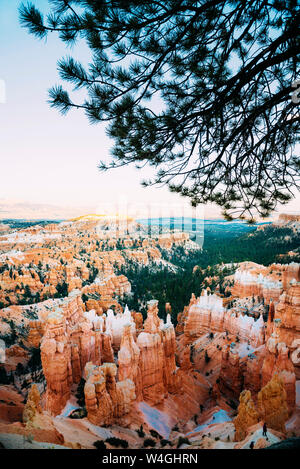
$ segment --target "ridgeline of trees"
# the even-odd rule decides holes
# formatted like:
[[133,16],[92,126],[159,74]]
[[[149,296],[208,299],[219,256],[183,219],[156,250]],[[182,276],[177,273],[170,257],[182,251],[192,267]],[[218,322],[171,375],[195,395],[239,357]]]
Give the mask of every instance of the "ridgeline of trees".
[[[159,309],[160,317],[165,319],[165,303],[169,302],[172,307],[172,321],[176,323],[177,314],[183,310],[184,306],[188,304],[192,293],[197,296],[206,285],[203,281],[208,276],[218,275],[220,286],[225,276],[233,272],[234,268],[219,269],[218,264],[228,264],[246,261],[251,261],[261,264],[268,265],[275,262],[279,262],[278,255],[300,247],[300,238],[294,234],[290,228],[275,228],[271,225],[262,230],[254,231],[246,235],[241,235],[234,233],[226,232],[226,236],[210,233],[205,235],[203,251],[190,252],[187,256],[182,247],[174,248],[170,254],[166,250],[162,250],[163,257],[178,267],[177,272],[171,272],[168,268],[158,269],[151,265],[143,267],[131,262],[120,268],[120,273],[124,273],[129,279],[132,284],[133,294],[125,297],[123,303],[127,303],[130,309],[142,312],[146,316],[146,302],[151,299],[157,299],[159,303]],[[214,281],[210,286],[213,291],[216,285]],[[201,267],[193,273],[195,265]],[[286,257],[288,263],[295,259]]]

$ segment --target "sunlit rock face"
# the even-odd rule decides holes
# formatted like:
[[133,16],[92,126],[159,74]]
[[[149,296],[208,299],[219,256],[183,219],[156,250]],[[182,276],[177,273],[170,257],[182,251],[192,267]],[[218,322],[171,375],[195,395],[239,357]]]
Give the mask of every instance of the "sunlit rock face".
[[243,440],[246,436],[248,428],[255,424],[259,422],[259,415],[256,408],[254,403],[251,397],[251,391],[247,390],[242,391],[239,398],[238,416],[234,419],[235,433],[235,441],[239,441]]
[[245,390],[240,394],[238,412],[238,416],[234,419],[235,433],[235,441],[241,441],[247,436],[248,432],[253,426],[259,422],[266,422],[268,433],[271,429],[283,433],[286,431],[285,424],[289,417],[287,398],[285,387],[281,377],[276,373],[272,378],[261,390],[258,394],[256,405],[252,399],[250,390]]
[[41,404],[41,397],[37,385],[34,383],[31,387],[28,394],[26,403],[24,407],[22,420],[24,425],[24,433],[27,434],[29,433],[34,435],[39,434],[42,440],[54,443],[60,444],[64,444],[64,436],[56,429],[52,419],[49,414],[43,412]]
[[34,383],[31,387],[31,388],[28,394],[26,403],[23,412],[23,422],[29,426],[32,424],[37,414],[42,413],[42,410],[40,402],[40,394],[36,384]]
[[265,386],[272,379],[274,375],[278,375],[281,380],[285,390],[289,414],[291,415],[295,407],[296,393],[296,379],[294,366],[289,356],[289,350],[285,343],[277,341],[279,340],[278,336],[274,333],[272,337],[268,341],[266,345],[266,352],[261,371],[262,382],[262,386]]
[[262,388],[258,395],[258,403],[257,405],[259,414],[262,420],[266,423],[268,427],[281,432],[285,432],[285,422],[289,419],[289,414],[286,391],[284,384],[281,378],[278,374],[274,374],[273,378]]

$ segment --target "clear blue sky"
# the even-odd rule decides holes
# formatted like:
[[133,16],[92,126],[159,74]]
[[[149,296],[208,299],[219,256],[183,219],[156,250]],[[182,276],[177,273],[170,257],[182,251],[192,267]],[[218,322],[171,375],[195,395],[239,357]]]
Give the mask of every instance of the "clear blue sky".
[[[84,115],[79,111],[72,112],[66,117],[61,116],[56,110],[50,108],[47,102],[47,90],[59,80],[56,64],[60,57],[70,54],[81,60],[89,60],[89,51],[83,42],[72,50],[68,49],[53,35],[41,41],[30,35],[19,25],[18,12],[19,0],[0,0],[0,54],[1,60],[0,79],[4,80],[6,88],[6,104],[0,104],[0,136],[1,170],[0,200],[14,200],[44,204],[76,206],[92,206],[101,207],[102,203],[118,199],[125,194],[129,201],[138,200],[147,203],[153,201],[158,203],[163,199],[170,202],[175,202],[182,199],[172,194],[165,188],[144,189],[139,185],[142,179],[149,176],[138,171],[134,168],[124,168],[108,173],[100,173],[96,167],[100,160],[109,158],[109,150],[113,143],[106,137],[104,125],[91,126]],[[47,0],[37,0],[36,5],[47,10]]]
[[[98,161],[109,158],[109,151],[112,143],[105,134],[104,125],[91,126],[84,115],[79,111],[71,112],[64,118],[55,110],[50,108],[47,102],[47,90],[59,80],[56,67],[57,60],[63,56],[71,53],[76,59],[87,61],[90,53],[83,42],[72,50],[67,50],[55,35],[49,35],[47,40],[39,41],[20,26],[18,18],[18,8],[21,0],[0,0],[0,80],[4,80],[6,91],[6,103],[0,105],[0,144],[1,168],[0,203],[15,201],[66,206],[89,206],[99,207],[107,201],[116,201],[124,194],[129,201],[155,202],[182,203],[183,199],[176,195],[170,194],[166,188],[153,188],[143,189],[140,185],[141,180],[152,175],[142,173],[133,168],[124,168],[107,173],[100,173],[97,169]],[[37,0],[32,3],[47,11],[48,0]],[[218,213],[209,209],[206,216]]]

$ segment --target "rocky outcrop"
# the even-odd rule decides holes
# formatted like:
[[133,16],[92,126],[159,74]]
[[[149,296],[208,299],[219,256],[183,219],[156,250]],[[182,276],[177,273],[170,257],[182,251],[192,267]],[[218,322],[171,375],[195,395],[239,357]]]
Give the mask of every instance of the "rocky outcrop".
[[[70,395],[70,390],[73,383],[73,376],[71,354],[71,346],[66,340],[62,313],[57,313],[56,315],[52,314],[49,323],[48,329],[41,343],[41,357],[44,375],[47,383],[46,398],[46,408],[51,414],[58,415],[65,405]],[[74,372],[75,376],[80,376],[80,359],[78,349],[74,348],[72,355]]]
[[101,362],[104,363],[113,363],[114,361],[114,355],[112,345],[111,337],[108,333],[105,333],[101,334]]
[[85,368],[85,375],[86,383],[84,388],[86,408],[88,415],[88,419],[94,424],[98,426],[106,426],[118,422],[119,424],[126,425],[130,423],[130,416],[131,404],[136,399],[134,382],[129,379],[117,382],[116,381],[117,368],[115,364],[104,364],[100,366],[96,366],[88,362]]
[[169,393],[176,393],[180,387],[178,378],[177,373],[177,368],[175,360],[176,343],[175,332],[171,319],[170,314],[168,314],[166,323],[161,328],[162,341],[163,345],[164,355],[164,362],[163,377],[164,383],[166,388]]
[[271,428],[280,432],[285,432],[285,423],[289,417],[289,413],[287,401],[287,396],[284,384],[278,374],[275,374],[272,379],[266,385],[258,394],[258,411],[262,420]]
[[268,341],[266,345],[266,352],[261,371],[262,381],[262,386],[265,386],[272,378],[275,374],[278,375],[282,382],[285,390],[289,413],[291,415],[295,407],[296,383],[296,379],[294,367],[289,357],[289,350],[284,342],[278,342],[278,337],[274,334]]
[[29,331],[28,335],[27,340],[30,345],[31,346],[36,348],[39,347],[43,336],[44,336],[46,326],[44,321],[34,320],[36,321],[30,321],[29,324]]
[[137,344],[140,350],[140,364],[143,399],[151,405],[155,405],[163,401],[166,395],[166,392],[164,382],[164,348],[160,333],[153,333],[141,332],[137,339]]
[[259,392],[262,386],[261,383],[261,372],[265,354],[265,346],[261,346],[261,347],[257,349],[252,353],[248,355],[245,368],[244,375],[244,389],[251,391],[252,397],[256,402],[258,392]]
[[190,301],[188,306],[185,306],[183,312],[179,313],[177,316],[176,334],[182,334],[184,331],[185,324],[186,322],[190,307],[197,302],[197,300],[194,293],[192,293]]
[[151,333],[156,333],[158,332],[160,327],[162,326],[163,322],[158,316],[158,301],[156,300],[151,300],[147,302],[147,317],[145,321],[144,322],[144,332]]
[[211,331],[222,331],[223,329],[224,315],[225,311],[222,298],[216,295],[208,295],[207,290],[203,290],[201,295],[189,308],[187,317],[184,328],[185,343],[190,344],[191,343],[202,335]]
[[240,298],[245,297],[258,296],[264,298],[266,305],[272,300],[277,302],[283,290],[282,275],[282,266],[279,264],[274,264],[271,266],[267,267],[251,262],[243,262],[235,273],[234,278],[234,286],[232,289],[232,294]]
[[226,331],[230,334],[234,336],[238,336],[240,341],[248,342],[252,347],[257,348],[265,343],[265,326],[262,315],[257,319],[242,313],[232,312],[229,309],[225,314],[223,326]]
[[240,441],[246,438],[248,428],[258,423],[260,419],[254,403],[251,397],[251,392],[248,390],[244,390],[240,395],[239,399],[238,416],[234,419],[235,433],[235,441]]
[[168,392],[173,393],[177,392],[179,384],[175,359],[175,350],[176,346],[174,325],[171,322],[170,314],[168,314],[166,324],[158,317],[158,309],[156,300],[148,301],[148,308],[147,317],[144,323],[144,330],[139,335],[137,339],[137,345],[140,351],[139,363],[139,367],[141,371],[141,380],[142,398],[150,404],[155,405],[163,401]]
[[278,220],[280,222],[286,224],[284,223],[293,222],[300,222],[300,215],[286,214],[280,214]]
[[136,324],[127,306],[126,305],[124,312],[115,314],[112,310],[107,310],[107,317],[105,322],[106,328],[106,332],[111,335],[112,339],[112,345],[114,350],[117,351],[120,349],[121,342],[125,325],[129,324],[131,328],[131,331],[134,337],[136,336]]
[[133,311],[131,313],[133,319],[135,323],[136,332],[137,334],[142,331],[143,325],[143,317],[142,313],[137,312]]
[[137,339],[137,344],[140,350],[140,360],[139,364],[141,372],[142,395],[144,400],[150,404],[155,405],[163,401],[166,395],[166,391],[164,381],[164,367],[165,363],[164,348],[160,328],[163,323],[158,316],[158,304],[157,300],[152,300],[147,303],[148,308],[147,313],[147,317],[144,323],[144,331],[140,333]]
[[23,422],[28,425],[32,424],[37,415],[42,413],[42,409],[40,403],[40,394],[37,385],[34,383],[31,387],[30,391],[29,391],[26,404],[23,411]]
[[280,338],[280,340],[285,342],[287,346],[291,346],[292,342],[296,339],[300,339],[300,283],[294,282],[288,289],[288,290],[281,295],[279,303],[275,306],[275,312],[274,321],[277,321],[278,331]]
[[47,382],[46,401],[46,407],[52,414],[57,415],[62,410],[70,396],[70,390],[73,383],[78,383],[82,376],[85,364],[90,361],[96,364],[101,364],[103,357],[113,362],[113,355],[110,344],[110,337],[102,331],[101,319],[91,312],[85,313],[80,295],[75,292],[62,303],[61,307],[49,313],[46,320],[46,332],[41,343],[41,357],[44,374]]
[[236,350],[235,343],[231,343],[230,345],[223,347],[222,353],[222,357],[221,368],[219,379],[219,387],[221,392],[228,396],[238,399],[242,389],[243,381],[243,377],[242,370],[240,364],[240,359],[239,355]]
[[281,266],[283,267],[282,278],[284,291],[289,289],[291,285],[296,284],[300,282],[300,264],[298,263],[292,262],[289,264]]
[[232,290],[232,294],[240,298],[245,297],[258,296],[265,299],[264,300],[267,305],[272,301],[278,302],[283,291],[289,288],[291,282],[298,282],[300,279],[300,265],[295,263],[285,265],[281,264],[273,264],[267,267],[251,262],[243,262],[235,273],[234,278],[234,286]]
[[50,416],[43,413],[40,400],[41,400],[39,391],[37,386],[34,382],[28,394],[27,401],[23,411],[23,421],[25,425],[26,430],[35,435],[36,432],[39,432],[42,437],[44,434],[45,441],[61,444],[65,443],[64,442],[64,437],[55,427]]
[[264,343],[265,333],[265,328],[262,315],[256,320],[252,317],[230,310],[226,310],[223,306],[223,299],[215,294],[208,295],[207,290],[203,290],[201,296],[194,302],[189,307],[184,327],[185,344],[190,344],[203,335],[212,332],[214,333],[226,331],[235,336],[239,336],[240,340],[249,342],[252,346],[257,347]]
[[251,392],[248,390],[244,390],[240,395],[240,403],[238,409],[238,416],[234,419],[235,433],[235,441],[240,441],[245,439],[249,432],[250,428],[259,422],[266,422],[267,428],[284,433],[285,433],[285,422],[288,420],[289,416],[287,397],[283,381],[279,375],[275,373],[271,380],[262,388],[257,397],[257,407],[251,397]]
[[131,324],[127,324],[124,326],[120,349],[118,353],[118,363],[119,367],[118,371],[119,381],[129,379],[134,382],[135,386],[135,392],[137,400],[140,400],[142,396],[142,381],[140,363],[140,349],[136,343],[133,337],[132,333]]

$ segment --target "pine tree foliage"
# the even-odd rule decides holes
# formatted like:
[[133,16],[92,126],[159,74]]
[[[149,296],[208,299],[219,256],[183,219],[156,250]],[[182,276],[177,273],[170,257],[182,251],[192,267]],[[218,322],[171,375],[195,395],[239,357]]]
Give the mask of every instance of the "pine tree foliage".
[[[59,60],[58,67],[61,79],[73,85],[72,97],[60,84],[50,89],[50,104],[65,114],[72,108],[82,108],[91,123],[106,122],[108,135],[115,140],[110,164],[100,163],[99,168],[104,170],[133,163],[139,168],[148,164],[155,169],[155,177],[143,184],[167,184],[170,190],[191,198],[192,204],[215,202],[223,208],[225,217],[229,219],[238,217],[253,220],[255,213],[265,218],[280,203],[287,203],[299,187],[300,160],[295,153],[299,120],[299,107],[291,98],[299,53],[299,12],[296,0],[244,0],[240,1],[200,0],[171,0],[142,2],[138,0],[49,0],[50,11],[48,15],[43,14],[31,3],[20,5],[20,21],[31,33],[40,38],[56,32],[64,43],[72,45],[81,40],[86,41],[91,53],[91,62],[87,67],[69,56]],[[77,101],[77,90],[85,91],[84,101]]]

